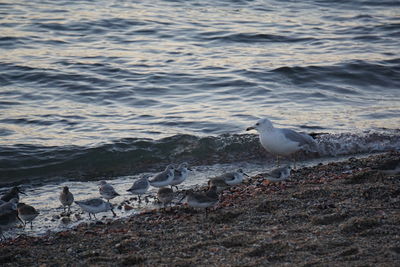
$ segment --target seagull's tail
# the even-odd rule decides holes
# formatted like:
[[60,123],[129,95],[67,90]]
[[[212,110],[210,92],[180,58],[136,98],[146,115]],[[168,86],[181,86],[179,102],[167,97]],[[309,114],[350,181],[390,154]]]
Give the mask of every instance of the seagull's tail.
[[305,138],[306,139],[306,143],[303,147],[306,151],[314,153],[318,153],[318,147],[317,143],[312,136],[308,135],[310,134],[301,133]]

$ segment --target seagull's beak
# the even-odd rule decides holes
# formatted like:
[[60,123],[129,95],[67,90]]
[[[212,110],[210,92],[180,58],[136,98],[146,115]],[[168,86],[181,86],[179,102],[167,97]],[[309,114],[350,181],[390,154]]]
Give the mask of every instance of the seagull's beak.
[[249,127],[246,129],[246,131],[255,130],[255,127],[253,126]]
[[244,173],[243,174],[244,176],[249,177],[250,177],[248,174]]

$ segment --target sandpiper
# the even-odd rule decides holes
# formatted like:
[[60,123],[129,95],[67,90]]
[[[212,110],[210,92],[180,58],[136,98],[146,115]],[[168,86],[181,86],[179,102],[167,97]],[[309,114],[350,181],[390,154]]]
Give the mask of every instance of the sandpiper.
[[151,186],[161,188],[159,187],[164,187],[169,185],[174,178],[174,169],[173,165],[168,165],[165,170],[157,174],[150,180],[149,181]]
[[101,196],[107,200],[109,203],[109,200],[114,198],[118,196],[120,196],[120,194],[116,192],[112,185],[108,184],[107,182],[103,180],[104,181],[100,181],[99,191]]
[[13,210],[17,210],[17,205],[19,200],[16,198],[12,198],[11,200],[0,205],[0,213],[6,213]]
[[218,203],[219,200],[218,195],[216,192],[216,186],[211,186],[208,192],[193,192],[192,190],[188,190],[186,193],[186,199],[187,203],[190,207],[197,208],[205,208],[206,216],[207,216],[208,211],[207,209],[212,206],[213,206]]
[[172,181],[170,183],[171,188],[174,187],[178,190],[178,189],[177,185],[180,184],[185,181],[188,176],[189,171],[191,171],[192,170],[188,167],[188,163],[184,162],[180,164],[177,169],[174,170],[174,177]]
[[113,212],[113,207],[111,203],[107,202],[100,198],[95,198],[91,199],[83,200],[74,202],[84,211],[88,212],[89,213],[89,217],[91,220],[91,214],[93,214],[94,218],[97,219],[95,216],[96,213],[105,212],[111,210],[111,211],[115,217],[116,215],[114,211]]
[[285,180],[290,176],[291,168],[290,166],[284,166],[286,167],[282,167],[274,169],[266,175],[265,179],[269,180],[267,181],[276,182],[283,181]]
[[[3,239],[5,239],[4,233],[2,232],[11,228],[16,224],[18,220],[22,222],[23,221],[19,218],[15,202],[9,208],[5,208],[0,211],[0,234]],[[7,203],[2,205],[7,205]]]
[[224,179],[222,178],[214,177],[216,178],[211,178],[208,182],[209,187],[214,186],[216,187],[217,193],[219,193],[226,189],[230,187],[230,185],[226,183]]
[[74,200],[74,196],[73,195],[69,190],[68,186],[64,186],[63,189],[63,190],[60,194],[59,199],[64,208],[64,213],[67,205],[68,207],[68,212],[70,212],[70,208]]
[[139,179],[134,182],[134,183],[127,191],[133,194],[134,194],[138,195],[139,203],[141,203],[141,195],[145,194],[149,188],[150,184],[148,180],[148,176],[147,175],[143,175],[142,178]]
[[235,185],[240,184],[243,180],[244,176],[249,176],[245,173],[244,173],[242,169],[239,169],[235,172],[233,172],[225,173],[219,176],[218,176],[214,178],[222,179],[229,185]]
[[8,192],[0,198],[2,200],[6,202],[7,202],[13,198],[17,198],[18,201],[19,199],[19,193],[26,195],[26,194],[19,189],[20,188],[16,186],[14,187]]
[[163,206],[165,210],[166,205],[171,203],[174,197],[174,193],[172,189],[167,187],[163,187],[159,189],[157,193],[157,197],[160,202],[163,203]]
[[17,209],[19,217],[24,221],[24,226],[25,228],[26,224],[30,222],[31,228],[32,229],[33,227],[32,222],[39,214],[39,212],[32,206],[28,205],[24,203],[18,203],[17,205]]
[[[275,128],[270,120],[266,118],[264,118],[257,121],[255,125],[247,128],[246,131],[255,130],[259,132],[259,136],[260,142],[264,149],[272,154],[277,156],[277,165],[279,168],[279,156],[288,156],[302,149],[308,151],[313,152],[317,152],[317,146],[315,140],[309,135],[304,133],[300,133],[290,129],[280,128]],[[294,167],[295,168],[296,161],[294,157]]]

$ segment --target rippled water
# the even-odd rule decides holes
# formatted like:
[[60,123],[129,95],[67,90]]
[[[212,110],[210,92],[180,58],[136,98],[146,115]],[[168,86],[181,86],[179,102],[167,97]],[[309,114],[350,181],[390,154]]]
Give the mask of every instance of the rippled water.
[[4,190],[14,184],[21,184],[29,190],[29,196],[23,200],[40,208],[47,216],[40,219],[44,226],[39,231],[53,227],[54,223],[45,224],[57,206],[57,191],[65,182],[85,196],[97,191],[97,179],[111,178],[123,188],[138,173],[159,171],[166,163],[187,161],[203,172],[197,173],[187,185],[202,183],[210,174],[203,171],[209,167],[215,173],[242,165],[251,171],[261,170],[266,161],[273,162],[273,157],[263,152],[255,135],[248,135],[243,131],[260,117],[269,117],[276,125],[309,132],[318,132],[319,156],[355,155],[362,153],[381,152],[400,148],[400,7],[398,1],[325,1],[317,0],[287,1],[251,0],[233,1],[31,1],[5,0],[0,2],[0,186]]
[[[0,84],[0,172],[3,177],[29,175],[18,171],[38,169],[42,172],[57,164],[56,172],[69,171],[74,164],[64,164],[66,160],[81,160],[82,152],[87,159],[99,155],[108,159],[112,147],[141,154],[172,136],[179,141],[184,134],[196,140],[244,133],[244,129],[258,118],[267,116],[278,125],[302,130],[335,134],[359,133],[374,130],[392,136],[400,121],[400,72],[399,43],[400,27],[399,6],[397,1],[227,1],[100,1],[13,1],[0,2]],[[138,151],[138,142],[148,144]],[[181,143],[169,143],[170,148]]]
[[398,128],[399,116],[400,59],[399,54],[400,17],[398,1],[338,1],[217,1],[143,1],[139,3],[124,1],[13,1],[1,2],[0,28],[2,33],[0,41],[1,102],[0,127],[2,145],[29,144],[52,145],[95,145],[128,137],[150,137],[156,139],[177,134],[187,134],[205,136],[226,133],[240,133],[258,117],[268,116],[279,124],[299,128],[305,127],[331,132],[378,128]]

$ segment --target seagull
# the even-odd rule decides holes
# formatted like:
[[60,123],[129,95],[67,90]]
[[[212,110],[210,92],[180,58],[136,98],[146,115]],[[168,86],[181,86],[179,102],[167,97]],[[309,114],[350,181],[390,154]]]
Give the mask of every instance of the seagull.
[[114,217],[116,216],[115,212],[113,211],[113,207],[111,203],[107,202],[100,198],[95,198],[91,199],[83,200],[74,202],[84,211],[88,212],[89,213],[89,217],[91,220],[91,215],[92,213],[95,219],[96,219],[95,214],[101,212],[105,212],[111,210],[112,214],[113,212]]
[[[315,141],[310,135],[302,133],[297,132],[290,129],[280,128],[275,128],[270,120],[264,118],[257,121],[255,125],[247,128],[246,131],[255,130],[259,132],[259,136],[260,142],[264,149],[273,154],[277,156],[277,164],[279,167],[279,156],[288,156],[302,149],[309,151],[315,152],[317,146]],[[296,162],[294,157],[294,168]]]
[[177,185],[183,183],[181,182],[185,181],[188,176],[188,172],[192,170],[188,167],[188,163],[184,162],[180,164],[177,169],[174,170],[174,177],[172,181],[170,183],[171,188],[174,187],[178,190],[178,189]]
[[150,180],[149,181],[151,186],[160,188],[161,187],[168,186],[174,178],[174,169],[173,165],[168,165],[165,170],[157,174]]
[[67,205],[68,207],[68,212],[70,212],[70,207],[72,204],[74,200],[74,196],[73,195],[69,190],[68,186],[64,186],[63,190],[60,194],[59,199],[64,208],[64,213]]
[[8,192],[0,198],[0,200],[7,202],[11,200],[13,198],[17,198],[18,201],[19,199],[19,193],[26,195],[26,194],[19,189],[19,187],[15,186]]
[[245,173],[244,173],[242,169],[238,169],[237,171],[233,172],[225,173],[221,175],[214,178],[215,179],[222,179],[229,185],[236,185],[242,183],[243,181],[244,176],[249,176]]
[[171,203],[173,199],[174,195],[174,193],[172,189],[167,187],[163,187],[158,190],[157,195],[158,200],[162,202],[165,210],[166,205]]
[[112,185],[108,184],[107,182],[103,180],[104,181],[100,181],[100,185],[99,189],[100,195],[104,198],[109,202],[109,200],[121,195],[115,191],[115,190]]
[[274,169],[270,172],[269,172],[265,178],[269,181],[274,182],[284,181],[285,180],[290,176],[291,168],[290,166],[284,166],[286,167],[282,167]]
[[18,203],[17,205],[17,209],[19,217],[24,221],[24,229],[28,221],[29,223],[30,221],[31,229],[33,228],[32,222],[39,214],[39,212],[32,206],[28,205],[24,203]]
[[150,184],[148,180],[148,176],[147,175],[143,175],[142,178],[139,179],[134,182],[134,183],[127,191],[133,194],[137,194],[139,199],[139,203],[141,203],[141,195],[146,193],[149,188]]

